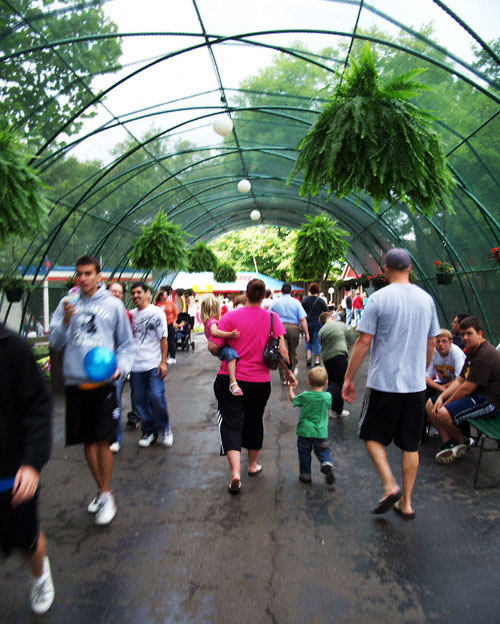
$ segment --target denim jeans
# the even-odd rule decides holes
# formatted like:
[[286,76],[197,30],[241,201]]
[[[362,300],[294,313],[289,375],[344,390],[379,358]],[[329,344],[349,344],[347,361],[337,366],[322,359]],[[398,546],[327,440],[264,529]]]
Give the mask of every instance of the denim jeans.
[[358,325],[362,315],[363,310],[361,309],[354,309],[354,320],[356,325]]
[[346,325],[349,326],[351,325],[353,313],[352,308],[346,308]]
[[311,474],[311,451],[313,450],[321,465],[327,463],[332,464],[332,459],[329,448],[329,443],[328,438],[306,438],[298,435],[297,444],[299,459],[299,468],[300,474]]
[[133,404],[141,419],[141,429],[143,433],[158,433],[169,429],[169,418],[164,389],[164,381],[158,376],[157,367],[148,371],[140,372],[130,372],[130,378]]
[[310,341],[305,344],[305,350],[307,351],[312,350],[313,355],[320,355],[321,349],[318,337],[318,333],[321,327],[322,327],[321,322],[317,321],[318,322],[308,322],[308,329],[309,333]]

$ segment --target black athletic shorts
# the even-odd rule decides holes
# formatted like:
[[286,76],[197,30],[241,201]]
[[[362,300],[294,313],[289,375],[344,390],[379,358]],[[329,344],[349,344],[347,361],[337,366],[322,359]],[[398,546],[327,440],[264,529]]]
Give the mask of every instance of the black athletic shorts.
[[112,384],[107,384],[91,390],[84,390],[74,386],[65,386],[66,400],[66,445],[87,444],[103,440],[113,442],[116,438],[117,420],[119,415],[116,397],[116,387]]
[[376,441],[387,447],[392,440],[401,450],[413,452],[418,450],[420,443],[425,413],[426,391],[411,393],[398,393],[384,392],[367,388],[359,424],[359,437],[364,440]]
[[32,498],[26,502],[13,508],[11,504],[12,494],[12,490],[0,493],[0,545],[2,550],[7,557],[15,548],[21,549],[26,553],[32,553],[36,550],[39,533],[38,508],[38,489]]
[[233,396],[229,389],[229,377],[225,375],[217,375],[214,385],[214,390],[218,403],[218,419],[221,447],[221,455],[225,455],[230,450],[240,451],[242,447],[252,450],[258,450],[262,448],[264,432],[263,419],[266,405],[271,392],[271,382],[248,382],[237,380],[239,386],[243,392],[244,396]]

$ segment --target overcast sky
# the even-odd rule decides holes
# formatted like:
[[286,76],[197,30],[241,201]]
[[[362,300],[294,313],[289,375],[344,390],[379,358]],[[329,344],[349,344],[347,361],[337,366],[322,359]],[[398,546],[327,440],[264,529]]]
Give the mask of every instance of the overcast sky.
[[[357,7],[328,0],[196,0],[206,30],[209,34],[230,35],[275,29],[323,29],[348,32],[352,31],[358,12]],[[110,114],[118,116],[132,111],[217,88],[216,78],[206,47],[199,50],[180,55],[158,65],[111,92],[106,101],[107,111],[101,107],[97,118],[86,123],[85,130],[96,127],[110,119]],[[192,0],[111,0],[105,4],[105,10],[118,27],[119,32],[163,32],[200,33],[200,26]],[[470,62],[472,38],[431,0],[368,0],[364,7],[374,7],[409,26],[417,27],[432,20],[436,27],[438,42],[463,59]],[[218,45],[213,48],[224,86],[237,88],[241,80],[271,63],[273,51],[252,46]],[[487,41],[500,37],[500,0],[448,0],[446,4]],[[143,36],[123,39],[122,49],[124,53],[121,62],[125,65],[199,43],[202,39],[190,37]],[[85,142],[72,153],[82,158],[98,157],[107,162],[111,147],[126,136],[123,129],[104,133]],[[328,45],[336,45],[341,39],[336,37],[298,34],[273,35],[258,37],[259,42],[288,45],[299,39],[316,52]],[[199,143],[214,143],[218,140],[211,129],[211,122],[206,120],[187,125],[186,139]],[[375,25],[394,36],[399,30],[367,10],[363,10],[358,28],[365,29]],[[94,90],[104,88],[138,66],[124,68],[122,73],[100,78],[94,82]],[[221,103],[216,95],[181,102],[180,106],[196,105],[215,106]],[[193,113],[157,118],[154,124],[169,127],[190,117]],[[142,135],[152,121],[148,120],[129,127],[136,136]]]

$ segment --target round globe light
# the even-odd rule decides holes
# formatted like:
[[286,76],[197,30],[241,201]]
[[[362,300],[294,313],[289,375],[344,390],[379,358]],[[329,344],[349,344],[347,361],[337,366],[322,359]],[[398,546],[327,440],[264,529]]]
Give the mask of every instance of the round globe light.
[[250,217],[252,221],[257,221],[260,219],[261,215],[259,211],[258,210],[254,210],[250,213]]
[[262,234],[266,232],[266,226],[262,224],[258,227],[258,231]]
[[233,123],[231,119],[226,115],[220,116],[215,118],[213,122],[213,128],[215,132],[221,136],[225,136],[229,135],[232,131],[233,127]]
[[248,180],[244,179],[240,180],[237,187],[239,192],[244,194],[248,193],[251,189],[251,184]]

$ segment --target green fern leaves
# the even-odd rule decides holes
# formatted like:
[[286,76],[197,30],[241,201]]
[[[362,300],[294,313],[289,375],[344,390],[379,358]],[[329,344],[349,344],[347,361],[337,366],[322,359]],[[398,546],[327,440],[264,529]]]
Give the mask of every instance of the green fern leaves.
[[135,243],[131,255],[131,261],[137,267],[143,269],[180,270],[184,268],[186,261],[185,232],[178,226],[168,221],[167,216],[160,210],[151,225],[143,228],[143,232]]
[[203,242],[199,242],[188,250],[188,272],[195,272],[214,271],[218,265],[218,259],[214,252]]
[[40,180],[36,171],[28,166],[26,156],[22,154],[18,139],[15,134],[8,130],[0,130],[0,242],[3,242],[8,235],[15,235],[25,238],[38,233],[44,228],[49,208],[49,203],[43,192],[46,187]]
[[323,188],[340,197],[355,193],[359,198],[363,190],[372,196],[376,212],[382,199],[391,202],[396,198],[406,202],[412,213],[418,207],[429,217],[434,210],[445,208],[451,211],[450,194],[453,181],[436,133],[431,126],[432,116],[408,101],[427,87],[414,79],[423,70],[414,70],[382,83],[380,82],[369,45],[365,44],[357,62],[353,60],[351,69],[345,73],[344,80],[336,87],[332,97],[311,129],[299,144],[299,155],[289,178],[289,182],[302,170],[304,176],[299,195],[316,194]]

